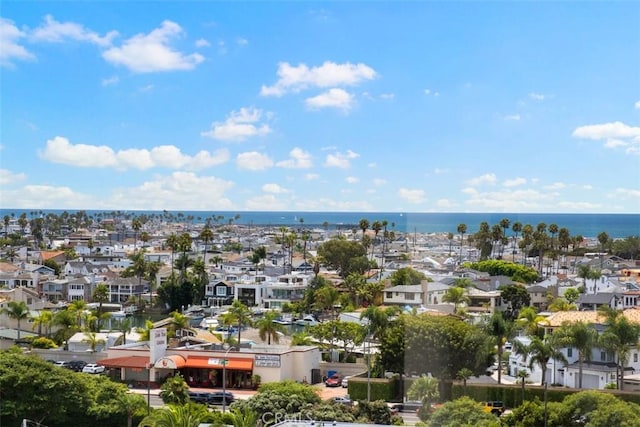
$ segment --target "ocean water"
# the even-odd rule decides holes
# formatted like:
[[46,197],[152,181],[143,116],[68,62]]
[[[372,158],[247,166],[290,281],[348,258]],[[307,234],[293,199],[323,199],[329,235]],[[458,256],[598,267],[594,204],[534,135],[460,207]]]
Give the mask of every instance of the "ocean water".
[[[235,224],[274,227],[280,226],[322,228],[326,222],[329,230],[340,229],[344,230],[359,229],[358,225],[361,219],[366,219],[370,222],[387,220],[387,229],[402,232],[432,233],[447,232],[457,233],[458,224],[467,224],[467,234],[476,233],[481,222],[486,222],[491,225],[498,224],[504,217],[512,223],[530,224],[535,228],[539,223],[556,224],[559,228],[566,227],[572,236],[581,235],[586,238],[595,238],[600,232],[605,232],[612,238],[623,238],[631,236],[640,236],[640,214],[589,214],[509,213],[431,213],[367,212],[292,212],[230,211],[185,211],[168,211],[176,217],[181,212],[182,218],[193,217],[193,222],[203,222],[212,217],[222,217],[220,223],[228,223],[230,219]],[[18,218],[24,211],[28,219],[40,214],[40,210],[32,215],[33,211],[21,209],[4,209],[0,210],[0,217],[13,214]],[[123,214],[136,215],[163,215],[164,211],[118,211]],[[113,211],[86,210],[87,214],[95,217],[99,213],[104,217],[109,217]],[[42,214],[53,213],[60,215],[64,210],[42,210]],[[71,214],[75,210],[66,210]]]

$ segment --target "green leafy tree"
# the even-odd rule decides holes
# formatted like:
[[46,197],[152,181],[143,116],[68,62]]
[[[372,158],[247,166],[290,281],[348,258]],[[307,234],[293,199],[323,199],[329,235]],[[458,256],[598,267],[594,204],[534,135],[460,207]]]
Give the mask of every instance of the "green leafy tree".
[[136,415],[140,415],[144,412],[146,412],[147,407],[147,403],[145,399],[142,395],[135,393],[125,393],[119,397],[118,403],[125,413],[127,418],[127,427],[132,427],[133,423],[133,420]]
[[97,347],[100,345],[104,345],[106,341],[103,339],[98,337],[96,332],[85,332],[85,338],[81,342],[89,344],[89,348],[91,352],[95,353],[97,351]]
[[321,244],[318,248],[318,255],[326,266],[336,270],[341,277],[346,278],[353,272],[364,274],[369,268],[369,262],[366,256],[366,248],[359,242],[353,241],[349,241],[342,239],[333,239]]
[[238,344],[241,345],[241,332],[244,326],[252,325],[251,311],[239,300],[234,300],[231,306],[228,310],[229,314],[234,318],[237,323],[238,327]]
[[460,397],[462,398],[447,402],[433,413],[429,420],[429,426],[438,427],[493,427],[497,425],[496,417],[492,414],[484,412],[483,407],[477,402],[468,397]]
[[468,368],[479,376],[485,372],[487,357],[487,337],[479,327],[452,317],[422,315],[418,316],[405,316],[406,332],[405,362],[407,371],[419,374],[438,373],[440,379],[450,383],[462,368]]
[[498,384],[501,384],[502,368],[502,362],[504,350],[504,346],[506,342],[511,336],[513,332],[513,324],[508,320],[506,320],[500,312],[494,312],[489,320],[486,329],[486,331],[493,341],[497,350],[498,374]]
[[567,396],[563,401],[556,426],[619,426],[630,427],[640,425],[640,404],[622,402],[621,400],[610,394],[597,391],[583,391]]
[[207,412],[207,408],[203,405],[188,403],[190,404],[170,404],[166,407],[153,411],[152,414],[144,418],[141,422],[138,427],[198,427],[206,419],[210,417]]
[[530,296],[526,288],[521,285],[515,284],[513,285],[507,285],[499,288],[502,300],[509,304],[509,316],[513,319],[517,318],[521,309],[530,305]]
[[458,312],[458,307],[463,304],[469,304],[470,299],[467,293],[466,289],[457,286],[453,286],[448,288],[442,298],[442,302],[452,303],[454,306],[454,314]]
[[410,267],[404,267],[397,270],[391,274],[389,278],[391,283],[393,286],[410,285],[417,285],[428,278],[422,272],[417,271]]
[[159,395],[165,404],[185,405],[189,401],[188,386],[183,377],[179,374],[169,378],[162,384],[160,393]]
[[109,302],[109,289],[107,285],[103,283],[99,283],[94,290],[92,297],[92,301],[98,303],[97,315],[98,319],[98,331],[101,327],[100,323],[104,312],[103,308],[103,304]]

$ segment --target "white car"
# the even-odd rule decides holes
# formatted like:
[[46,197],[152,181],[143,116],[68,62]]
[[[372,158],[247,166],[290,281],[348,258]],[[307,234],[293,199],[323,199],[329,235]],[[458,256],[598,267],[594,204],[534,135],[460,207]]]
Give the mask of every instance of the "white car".
[[87,373],[94,374],[99,374],[104,372],[105,371],[105,367],[94,363],[92,363],[85,365],[81,372]]

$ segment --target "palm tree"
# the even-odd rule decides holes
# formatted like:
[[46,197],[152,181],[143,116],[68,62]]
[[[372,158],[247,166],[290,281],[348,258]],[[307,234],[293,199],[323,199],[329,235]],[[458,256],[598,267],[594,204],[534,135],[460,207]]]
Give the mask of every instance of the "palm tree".
[[340,296],[340,292],[331,284],[326,284],[314,292],[315,304],[314,304],[318,309],[323,310],[330,309],[331,313],[331,318],[334,319],[335,315],[335,306],[339,300]]
[[258,418],[258,414],[247,406],[243,406],[242,408],[235,407],[231,409],[231,412],[233,427],[254,427],[259,425]]
[[139,218],[134,218],[132,221],[132,228],[134,231],[134,254],[137,250],[138,231],[142,228],[142,223]]
[[5,238],[8,234],[8,228],[11,219],[9,215],[5,215],[3,218],[4,227],[5,233]]
[[619,372],[619,389],[624,390],[624,381],[625,365],[627,362],[632,348],[636,347],[639,341],[640,333],[640,325],[630,323],[628,319],[623,315],[621,311],[613,310],[605,314],[608,315],[605,322],[606,328],[599,338],[600,344],[606,349],[614,352],[617,356],[617,369]]
[[446,290],[446,291],[442,298],[442,301],[452,303],[454,304],[454,314],[457,314],[459,305],[470,302],[466,289],[461,287],[453,286]]
[[598,333],[593,325],[582,322],[571,323],[564,323],[554,334],[559,342],[568,347],[576,348],[578,352],[579,373],[578,384],[578,388],[582,388],[583,366],[584,360],[589,361],[591,357],[591,352],[597,343],[598,339]]
[[541,385],[546,384],[546,374],[548,361],[552,359],[559,360],[565,363],[567,362],[562,352],[551,342],[543,339],[537,336],[533,336],[529,344],[523,344],[521,341],[515,340],[514,345],[515,353],[523,356],[523,362],[527,363],[527,359],[529,359],[529,369],[533,369],[535,365],[539,366],[542,372],[541,379]]
[[359,222],[359,226],[362,231],[362,238],[364,241],[364,237],[366,233],[366,232],[370,225],[369,221],[366,219],[361,219]]
[[307,329],[304,330],[293,334],[291,344],[291,346],[306,346],[313,345],[313,337],[308,333]]
[[171,233],[166,240],[166,245],[170,247],[171,251],[171,273],[173,276],[174,264],[174,258],[177,247],[178,249],[179,243],[178,237],[175,233]]
[[238,300],[234,300],[231,306],[228,311],[230,315],[234,318],[238,325],[238,346],[242,345],[241,344],[241,333],[243,326],[247,325],[251,325],[251,313],[247,306],[245,306],[242,302]]
[[511,326],[504,318],[500,312],[494,312],[488,323],[487,328],[489,335],[495,339],[497,351],[498,367],[498,384],[501,384],[502,366],[502,358],[504,349],[504,345],[511,333]]
[[100,329],[101,325],[101,322],[103,318],[103,303],[109,302],[109,289],[106,284],[101,283],[96,286],[92,296],[92,300],[99,303],[97,312],[98,322],[97,328]]
[[192,330],[190,323],[190,318],[187,316],[177,311],[173,311],[170,315],[171,316],[170,323],[170,327],[171,331],[170,332],[172,336],[182,336],[177,332],[184,330],[188,330],[188,331]]
[[439,383],[437,379],[430,376],[422,375],[422,376],[414,380],[407,392],[407,397],[412,400],[418,400],[422,402],[422,410],[424,413],[428,413],[430,409],[430,402],[439,397]]
[[21,336],[21,321],[29,317],[29,309],[27,305],[24,301],[10,301],[7,306],[7,307],[0,310],[0,314],[1,313],[7,314],[8,317],[13,319],[17,321],[17,340],[20,340]]
[[117,330],[122,333],[122,343],[124,346],[127,342],[126,341],[126,334],[130,333],[132,329],[132,322],[130,318],[124,318],[116,323],[116,330]]
[[470,369],[466,368],[462,368],[457,372],[456,377],[459,379],[463,381],[463,390],[466,395],[467,380],[473,376],[473,372]]
[[213,240],[214,236],[213,230],[209,227],[208,223],[199,234],[199,239],[203,241],[205,245],[203,258],[203,262],[204,262],[206,266],[206,257],[208,249],[208,243]]
[[277,311],[267,311],[261,319],[256,322],[256,327],[258,328],[260,339],[264,341],[267,340],[267,344],[271,345],[272,338],[274,343],[278,344],[280,339],[280,334],[284,334],[286,330],[283,325],[274,322],[279,315]]
[[521,329],[529,336],[540,336],[542,331],[539,325],[541,323],[546,322],[546,317],[539,315],[535,307],[528,306],[521,309],[516,323],[520,329]]
[[42,329],[44,328],[46,338],[49,337],[54,317],[54,313],[49,310],[41,310],[37,316],[33,317],[33,328],[38,327],[38,335],[42,336]]
[[515,222],[512,226],[512,230],[514,233],[514,242],[512,254],[512,260],[515,264],[516,244],[518,240],[518,234],[522,231],[523,225],[519,222]]
[[202,405],[170,404],[163,408],[156,410],[142,420],[138,427],[198,427],[206,415],[206,408]]
[[460,249],[459,264],[463,263],[462,262],[462,251],[464,238],[464,234],[466,234],[467,230],[467,225],[462,223],[457,226],[457,231],[460,235],[461,236],[460,245]]
[[154,323],[150,320],[146,320],[145,323],[144,327],[140,327],[136,328],[136,330],[140,336],[140,341],[150,341],[151,337],[151,332],[154,328]]
[[85,338],[81,342],[89,344],[90,349],[92,353],[95,353],[98,345],[106,344],[104,343],[107,342],[103,339],[98,337],[96,332],[85,332]]

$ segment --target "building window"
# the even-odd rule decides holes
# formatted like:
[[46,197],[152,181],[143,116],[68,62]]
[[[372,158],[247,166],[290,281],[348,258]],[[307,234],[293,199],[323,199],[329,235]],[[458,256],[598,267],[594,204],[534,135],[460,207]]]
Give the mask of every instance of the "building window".
[[601,362],[602,361],[606,361],[606,352],[602,351],[600,355]]
[[386,292],[386,297],[389,299],[393,298],[392,297],[392,292]]
[[567,357],[570,358],[572,357],[573,350],[572,348],[568,348],[567,351]]
[[633,357],[634,361],[634,363],[637,363],[638,361],[638,353],[634,353]]

